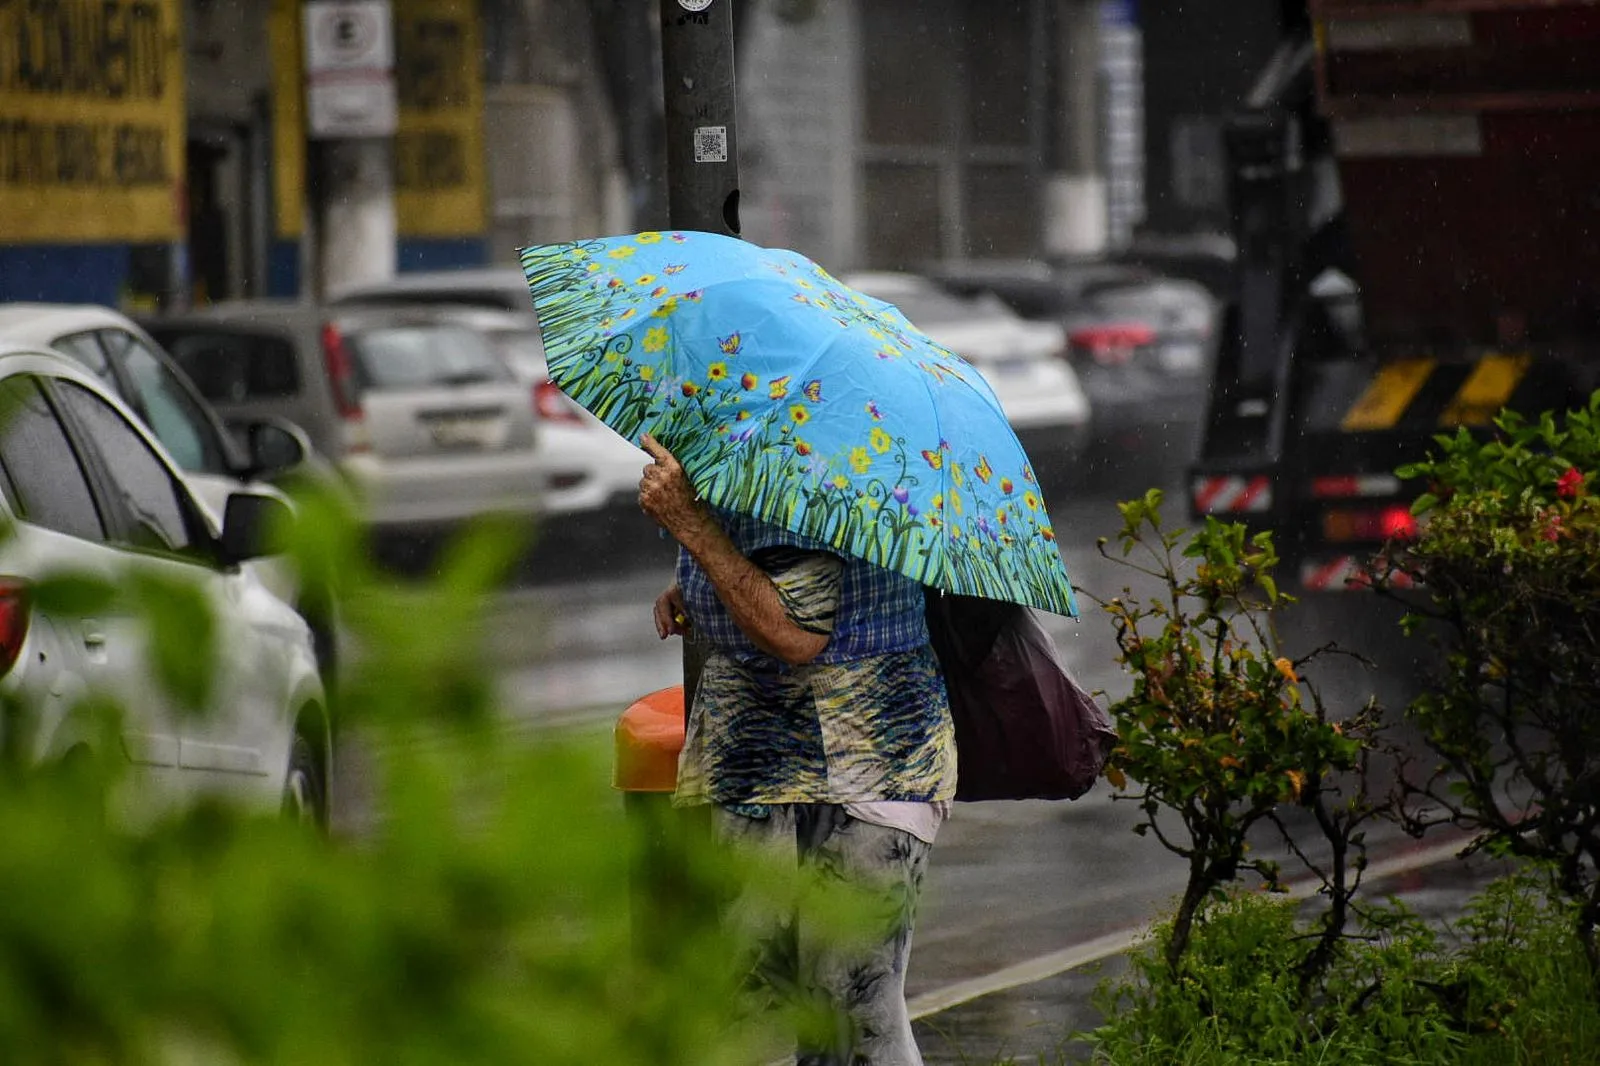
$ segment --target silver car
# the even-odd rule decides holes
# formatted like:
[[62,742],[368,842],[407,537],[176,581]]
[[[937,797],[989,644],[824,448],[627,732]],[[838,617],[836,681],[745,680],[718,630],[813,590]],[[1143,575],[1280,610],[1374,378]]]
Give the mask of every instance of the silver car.
[[444,532],[487,512],[531,516],[542,512],[545,482],[536,447],[538,434],[532,396],[478,332],[440,316],[405,308],[325,309],[290,303],[264,301],[221,304],[193,314],[150,321],[144,324],[224,417],[244,419],[278,416],[303,427],[317,450],[328,457],[363,497],[367,522],[379,535]]
[[[267,523],[288,520],[288,506],[276,496],[243,490],[228,496],[219,528],[197,501],[171,457],[128,407],[92,374],[57,353],[0,340],[0,517],[10,532],[0,543],[0,697],[25,713],[4,716],[9,745],[42,765],[84,754],[127,762],[130,773],[121,801],[137,810],[199,794],[226,795],[326,824],[333,758],[332,729],[309,626],[241,563],[260,554]],[[90,577],[120,588],[150,582],[192,584],[211,609],[217,657],[203,714],[190,713],[157,679],[149,655],[150,628],[123,605],[78,610],[29,594],[40,581],[58,575]],[[99,693],[114,699],[126,712],[109,744],[84,697]]]

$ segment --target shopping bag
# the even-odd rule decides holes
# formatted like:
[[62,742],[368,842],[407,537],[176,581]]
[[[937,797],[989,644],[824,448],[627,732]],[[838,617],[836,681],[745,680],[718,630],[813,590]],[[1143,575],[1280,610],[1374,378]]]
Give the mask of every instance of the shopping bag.
[[931,640],[945,676],[955,728],[958,763],[957,800],[1036,799],[1076,799],[1091,789],[1117,739],[1108,714],[1068,674],[1051,639],[1029,608],[1009,603],[944,593],[929,589],[925,600]]

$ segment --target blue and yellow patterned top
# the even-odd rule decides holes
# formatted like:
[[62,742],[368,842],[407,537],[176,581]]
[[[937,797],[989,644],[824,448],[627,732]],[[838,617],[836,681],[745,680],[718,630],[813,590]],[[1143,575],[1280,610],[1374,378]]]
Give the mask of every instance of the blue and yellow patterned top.
[[678,578],[694,635],[712,644],[688,717],[676,797],[679,804],[714,802],[736,806],[788,803],[935,802],[953,799],[956,779],[954,733],[943,679],[927,638],[921,585],[903,575],[828,551],[776,526],[723,513],[724,526],[736,546],[772,578],[789,617],[804,629],[831,637],[827,648],[814,662],[792,667],[758,650],[735,625],[699,565],[680,550]]

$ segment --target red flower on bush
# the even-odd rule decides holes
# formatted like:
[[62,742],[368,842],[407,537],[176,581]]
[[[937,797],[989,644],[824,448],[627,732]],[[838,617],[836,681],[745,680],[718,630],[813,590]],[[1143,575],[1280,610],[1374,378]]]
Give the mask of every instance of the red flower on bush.
[[1550,542],[1560,541],[1563,530],[1561,515],[1551,515],[1541,534],[1543,539]]
[[1567,499],[1575,498],[1582,493],[1585,480],[1584,474],[1575,467],[1571,467],[1558,478],[1556,484],[1557,494],[1560,498]]

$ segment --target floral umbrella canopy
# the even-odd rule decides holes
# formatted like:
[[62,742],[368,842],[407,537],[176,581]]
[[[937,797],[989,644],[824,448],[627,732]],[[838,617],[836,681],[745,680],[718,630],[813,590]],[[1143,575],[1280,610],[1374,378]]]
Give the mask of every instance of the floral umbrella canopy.
[[551,377],[564,391],[633,443],[648,431],[677,456],[700,495],[715,507],[755,516],[946,591],[1019,603],[1076,616],[1074,597],[1032,467],[988,384],[974,368],[918,331],[891,305],[853,291],[803,256],[705,232],[647,233],[526,248],[520,253],[544,339]]

